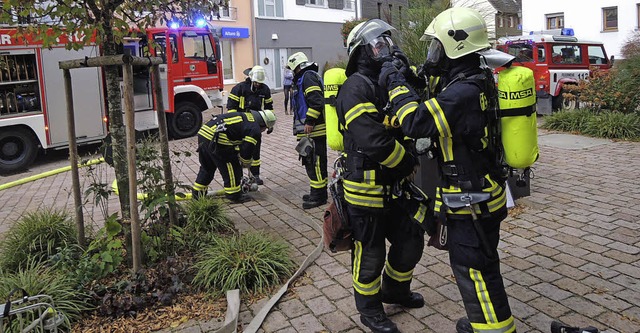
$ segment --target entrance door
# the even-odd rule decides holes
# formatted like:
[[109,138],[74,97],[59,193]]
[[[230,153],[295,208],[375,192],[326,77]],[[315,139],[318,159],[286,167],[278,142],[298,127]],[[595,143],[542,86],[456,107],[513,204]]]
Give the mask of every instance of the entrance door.
[[287,53],[287,49],[281,48],[283,49],[260,49],[259,64],[264,67],[267,74],[266,82],[268,86],[272,89],[282,89],[282,78],[283,70],[286,65],[288,55]]

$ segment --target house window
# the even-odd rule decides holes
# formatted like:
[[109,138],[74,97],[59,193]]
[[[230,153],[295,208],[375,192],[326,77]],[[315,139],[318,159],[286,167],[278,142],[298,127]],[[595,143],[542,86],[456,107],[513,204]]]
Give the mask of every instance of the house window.
[[640,4],[637,4],[637,24],[636,28],[640,29]]
[[382,3],[378,2],[377,5],[377,18],[380,19],[381,19],[381,9]]
[[610,7],[606,8],[603,8],[603,30],[606,31],[617,31],[618,29],[618,16],[617,7]]
[[515,21],[513,16],[509,16],[509,27],[513,28],[514,26],[515,28]]
[[325,5],[325,0],[306,0],[306,4],[308,5],[319,6],[324,7]]
[[546,17],[547,25],[547,29],[559,29],[564,28],[564,13],[556,13],[552,14],[547,14]]
[[355,5],[354,4],[354,0],[344,0],[343,10],[354,10]]
[[269,17],[277,17],[281,18],[284,17],[283,8],[283,0],[258,0],[258,16]]
[[498,19],[498,26],[500,27],[504,27],[504,18],[501,16],[499,16]]
[[233,68],[233,43],[231,40],[222,38],[220,42],[222,50],[222,61],[223,67],[224,79],[229,82],[233,82],[234,77]]

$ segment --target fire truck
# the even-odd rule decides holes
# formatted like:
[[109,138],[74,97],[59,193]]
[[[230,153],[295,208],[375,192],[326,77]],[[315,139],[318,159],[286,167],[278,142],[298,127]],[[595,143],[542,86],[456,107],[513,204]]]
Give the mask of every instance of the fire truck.
[[[62,36],[57,44],[50,48],[44,48],[41,43],[28,36],[17,38],[15,29],[0,29],[0,173],[14,172],[27,168],[37,156],[39,149],[60,149],[68,147],[66,107],[63,73],[58,66],[59,61],[98,56],[102,54],[98,46],[93,44],[77,51],[65,49],[64,42],[68,36]],[[122,52],[137,56],[159,56],[165,61],[159,66],[165,111],[169,133],[174,138],[182,138],[195,135],[202,123],[202,111],[214,107],[222,107],[226,102],[226,95],[223,90],[223,72],[219,39],[207,28],[190,27],[150,28],[135,38],[126,38],[122,44]],[[106,84],[101,68],[84,68],[71,71],[77,139],[78,144],[87,144],[99,142],[107,135],[107,121]],[[153,107],[153,93],[148,66],[137,66],[133,68],[136,130],[141,131],[157,128],[158,123],[156,113]]]
[[525,36],[503,37],[497,40],[496,49],[508,53],[516,57],[512,65],[525,66],[534,71],[538,98],[537,109],[539,114],[551,114],[552,109],[572,108],[576,106],[576,100],[563,98],[564,87],[568,85],[577,85],[579,80],[588,79],[594,69],[607,70],[612,66],[602,42],[580,40],[574,36],[574,29],[566,28],[531,33]]

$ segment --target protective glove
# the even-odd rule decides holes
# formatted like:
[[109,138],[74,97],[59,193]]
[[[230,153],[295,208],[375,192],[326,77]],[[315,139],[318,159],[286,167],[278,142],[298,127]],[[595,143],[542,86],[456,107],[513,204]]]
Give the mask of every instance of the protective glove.
[[378,85],[384,89],[389,90],[396,86],[402,85],[405,81],[404,77],[398,70],[392,62],[385,62],[382,66],[378,79]]
[[270,127],[272,128],[268,128],[266,133],[269,134],[271,134],[273,132],[274,128],[275,127]]
[[410,72],[410,66],[409,61],[406,55],[401,51],[399,47],[395,46],[394,45],[394,50],[392,53],[393,58],[393,62],[396,67],[398,71],[406,75],[409,70]]

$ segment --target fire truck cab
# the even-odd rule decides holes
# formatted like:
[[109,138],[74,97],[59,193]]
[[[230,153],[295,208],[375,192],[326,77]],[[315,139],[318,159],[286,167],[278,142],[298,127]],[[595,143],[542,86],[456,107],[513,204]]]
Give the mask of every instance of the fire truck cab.
[[512,64],[518,66],[525,66],[533,70],[535,77],[538,102],[537,106],[538,114],[551,114],[552,109],[575,108],[576,100],[565,100],[563,96],[565,85],[577,85],[579,80],[588,79],[593,69],[608,70],[611,66],[611,62],[607,56],[603,43],[594,41],[581,40],[574,36],[573,29],[566,28],[532,33],[524,36],[504,37],[498,39],[496,49],[508,53],[516,57]]
[[[60,44],[47,48],[42,48],[42,43],[27,36],[16,38],[16,29],[0,29],[0,173],[15,172],[26,168],[34,161],[40,148],[46,149],[62,149],[68,147],[65,94],[62,73],[58,66],[59,61],[99,56],[102,52],[96,44],[88,45],[77,51],[65,49],[63,41],[68,36],[62,36]],[[123,52],[138,56],[158,56],[165,60],[159,67],[163,99],[169,134],[176,139],[195,135],[202,124],[202,111],[214,107],[221,107],[226,104],[226,95],[223,91],[223,74],[220,43],[216,36],[206,28],[189,27],[163,28],[148,28],[136,38],[126,38],[122,44]],[[106,96],[106,82],[101,68],[84,68],[71,71],[77,139],[78,144],[86,144],[98,142],[106,136],[108,119]],[[157,128],[157,114],[154,109],[154,99],[148,66],[135,66],[134,71],[134,98],[136,129],[141,131]]]

